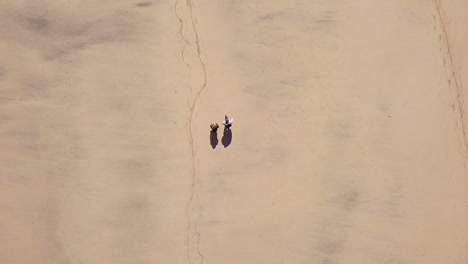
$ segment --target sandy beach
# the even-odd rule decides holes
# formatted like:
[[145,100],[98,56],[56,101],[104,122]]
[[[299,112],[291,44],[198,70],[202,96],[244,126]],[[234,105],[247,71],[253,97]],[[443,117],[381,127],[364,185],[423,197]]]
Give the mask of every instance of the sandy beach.
[[[0,263],[28,264],[75,263],[195,263],[199,264],[402,263],[467,264],[468,260],[468,94],[464,86],[468,81],[468,2],[460,0],[410,1],[342,1],[308,0],[235,1],[179,0],[174,1],[4,0],[0,2],[0,218]],[[235,119],[229,130],[221,124],[226,114]],[[216,134],[210,132],[211,121],[221,125]]]

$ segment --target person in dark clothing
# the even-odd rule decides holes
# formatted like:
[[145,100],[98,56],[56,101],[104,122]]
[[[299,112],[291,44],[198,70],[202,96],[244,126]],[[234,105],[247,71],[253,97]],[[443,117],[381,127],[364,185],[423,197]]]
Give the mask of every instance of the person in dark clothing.
[[216,133],[218,128],[219,128],[219,125],[216,123],[212,123],[210,124],[211,132]]

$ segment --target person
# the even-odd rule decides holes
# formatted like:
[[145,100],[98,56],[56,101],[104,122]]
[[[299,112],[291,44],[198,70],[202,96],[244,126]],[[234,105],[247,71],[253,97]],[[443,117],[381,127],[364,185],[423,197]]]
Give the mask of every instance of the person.
[[219,125],[216,123],[211,123],[210,126],[212,132],[215,133],[216,133],[218,128],[219,128]]
[[233,120],[233,118],[229,118],[226,114],[225,117],[225,121],[224,119],[223,123],[227,129],[228,128],[231,127]]

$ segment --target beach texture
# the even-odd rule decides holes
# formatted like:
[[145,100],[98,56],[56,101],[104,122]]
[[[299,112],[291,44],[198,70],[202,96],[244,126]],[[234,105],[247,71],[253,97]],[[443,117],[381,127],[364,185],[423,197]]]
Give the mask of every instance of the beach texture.
[[[23,264],[190,263],[219,264],[385,263],[468,264],[468,90],[468,0],[329,1],[325,0],[229,0],[121,1],[60,0],[0,1],[0,263]],[[226,115],[235,119],[228,130],[221,123]],[[212,121],[221,125],[216,134],[209,132]]]

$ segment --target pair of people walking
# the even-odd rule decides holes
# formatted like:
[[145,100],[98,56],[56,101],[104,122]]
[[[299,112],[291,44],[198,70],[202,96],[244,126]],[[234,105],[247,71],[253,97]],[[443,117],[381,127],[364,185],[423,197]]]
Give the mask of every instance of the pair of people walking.
[[[232,126],[233,118],[229,118],[226,114],[225,116],[225,120],[221,123],[226,127],[224,128],[230,128]],[[215,123],[211,123],[210,126],[212,132],[215,133],[217,132],[217,130],[219,127],[218,123],[214,122]]]
[[[232,138],[232,132],[230,128],[231,127],[233,122],[233,118],[229,118],[226,114],[225,118],[222,123],[225,127],[223,132],[223,136],[221,140],[222,143],[225,148],[229,146],[231,144]],[[215,149],[217,144],[218,144],[217,131],[219,127],[218,123],[214,122],[210,124],[211,131],[210,134],[210,142],[213,149]]]

